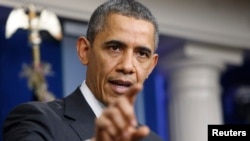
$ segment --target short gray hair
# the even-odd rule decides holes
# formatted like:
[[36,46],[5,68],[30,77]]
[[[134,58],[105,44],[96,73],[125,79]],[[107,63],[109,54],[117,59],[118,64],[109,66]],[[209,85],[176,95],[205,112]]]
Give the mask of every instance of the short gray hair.
[[155,51],[157,47],[159,40],[159,28],[156,19],[152,14],[149,9],[140,3],[135,0],[110,0],[97,7],[97,8],[93,13],[89,21],[88,25],[87,34],[87,38],[91,44],[92,44],[97,34],[101,31],[102,31],[105,25],[106,20],[109,15],[115,13],[130,17],[133,17],[137,19],[141,19],[149,22],[153,24],[155,31]]

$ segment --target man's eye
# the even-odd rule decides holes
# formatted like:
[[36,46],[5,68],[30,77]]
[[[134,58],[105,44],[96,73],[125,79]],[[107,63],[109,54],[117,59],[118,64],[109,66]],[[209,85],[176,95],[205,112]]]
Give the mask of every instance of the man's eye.
[[149,55],[149,54],[143,51],[139,51],[141,52],[138,52],[138,55],[141,57],[147,57],[148,59]]
[[114,45],[115,46],[110,46],[110,48],[109,46],[110,50],[115,51],[119,51],[121,49],[119,47]]

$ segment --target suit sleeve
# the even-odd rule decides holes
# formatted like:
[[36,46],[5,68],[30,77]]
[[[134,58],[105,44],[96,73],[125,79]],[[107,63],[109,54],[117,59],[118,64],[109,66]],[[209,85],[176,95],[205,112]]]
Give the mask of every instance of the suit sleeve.
[[163,141],[160,136],[158,136],[155,132],[151,131],[149,135],[150,136],[145,137],[147,138],[142,139],[142,141]]
[[45,104],[41,103],[30,103],[28,104],[23,104],[17,107],[12,111],[10,113],[7,117],[4,123],[3,130],[3,137],[4,141],[52,141],[52,132],[51,130],[53,125],[54,124],[50,123],[49,117],[49,113],[47,112]]

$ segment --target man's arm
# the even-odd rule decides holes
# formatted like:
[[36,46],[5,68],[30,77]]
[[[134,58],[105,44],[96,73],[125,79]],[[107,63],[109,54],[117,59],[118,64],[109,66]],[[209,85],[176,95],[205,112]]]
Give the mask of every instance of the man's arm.
[[110,104],[104,111],[102,115],[97,119],[96,120],[95,137],[91,140],[94,141],[111,141],[115,140],[124,141],[135,141],[140,140],[145,137],[149,135],[150,131],[148,127],[144,126],[138,126],[137,120],[135,115],[134,108],[135,99],[138,92],[141,88],[143,86],[137,86],[133,88],[133,89],[130,93],[117,99],[114,103]]
[[38,108],[42,108],[44,104],[40,103],[36,103],[35,105],[31,104],[23,104],[17,107],[9,114],[4,123],[3,132],[3,137],[4,141],[47,141],[51,140],[51,131],[49,126],[53,125],[52,124],[50,125],[51,120],[47,119],[48,115],[40,109]]

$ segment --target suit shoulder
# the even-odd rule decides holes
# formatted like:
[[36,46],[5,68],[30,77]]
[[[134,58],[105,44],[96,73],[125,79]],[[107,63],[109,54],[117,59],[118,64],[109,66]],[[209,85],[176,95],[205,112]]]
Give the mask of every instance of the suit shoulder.
[[[15,107],[7,116],[4,122],[3,127],[3,136],[5,140],[17,140],[21,139],[26,140],[38,140],[51,140],[52,136],[57,135],[57,131],[59,131],[54,128],[61,126],[63,123],[60,119],[62,118],[57,114],[49,103],[37,102],[29,102],[27,103],[23,103]],[[56,102],[52,102],[50,103],[54,103]]]
[[44,109],[46,109],[47,106],[43,103],[41,102],[31,101],[33,102],[22,103],[18,105],[11,110],[10,114],[15,113],[23,112],[21,113],[25,114],[27,112],[29,115],[30,113],[28,112],[33,111],[38,111]]
[[56,111],[54,110],[57,109],[62,109],[62,104],[63,106],[62,102],[63,104],[62,100],[53,100],[55,101],[47,102],[41,102],[35,101],[24,103],[17,105],[14,109],[13,108],[9,114],[11,115],[14,114],[19,114],[24,115],[29,114],[27,115],[38,114],[48,114]]

